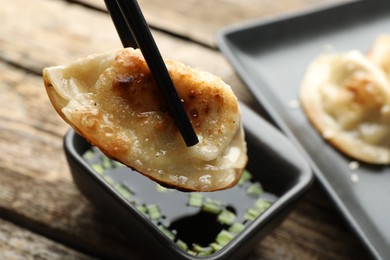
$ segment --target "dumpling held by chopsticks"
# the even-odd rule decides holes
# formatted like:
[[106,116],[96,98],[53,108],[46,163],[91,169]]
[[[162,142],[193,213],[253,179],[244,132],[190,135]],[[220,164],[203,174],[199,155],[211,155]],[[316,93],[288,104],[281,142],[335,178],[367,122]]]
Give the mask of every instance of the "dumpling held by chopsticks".
[[65,66],[45,68],[43,72],[45,86],[52,104],[61,117],[90,142],[98,147],[109,157],[119,161],[161,184],[181,190],[196,191],[211,191],[223,189],[233,186],[239,179],[247,161],[246,146],[238,102],[231,88],[220,79],[208,73],[195,70],[175,61],[166,60],[166,66],[200,142],[191,148],[186,146],[173,120],[169,114],[167,107],[141,53],[137,50],[128,48],[87,57]]

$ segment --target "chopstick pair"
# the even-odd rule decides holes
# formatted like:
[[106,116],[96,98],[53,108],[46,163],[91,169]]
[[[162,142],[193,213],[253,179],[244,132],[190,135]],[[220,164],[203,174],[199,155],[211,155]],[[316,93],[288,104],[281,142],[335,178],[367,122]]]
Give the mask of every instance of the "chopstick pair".
[[199,141],[196,134],[184,109],[180,99],[175,89],[164,62],[151,33],[140,8],[136,0],[105,0],[105,3],[108,10],[124,47],[138,47],[141,51],[156,82],[159,87],[168,106],[171,114],[187,146],[192,146],[198,143]]

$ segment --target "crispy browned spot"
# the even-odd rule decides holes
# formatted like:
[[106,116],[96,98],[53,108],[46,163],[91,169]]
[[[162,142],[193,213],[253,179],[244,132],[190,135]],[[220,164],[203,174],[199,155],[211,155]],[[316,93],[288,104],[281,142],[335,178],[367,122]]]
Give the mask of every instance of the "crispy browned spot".
[[378,93],[377,89],[372,86],[373,80],[367,75],[358,77],[353,77],[347,84],[347,89],[352,93],[354,102],[364,107],[369,108],[377,107],[379,110],[383,103],[382,96]]

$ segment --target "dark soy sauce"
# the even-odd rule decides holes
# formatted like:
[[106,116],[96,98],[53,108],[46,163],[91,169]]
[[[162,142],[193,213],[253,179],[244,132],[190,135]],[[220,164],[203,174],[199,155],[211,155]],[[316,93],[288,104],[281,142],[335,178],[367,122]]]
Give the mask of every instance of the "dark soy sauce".
[[[206,212],[201,207],[191,206],[188,205],[191,193],[164,188],[142,175],[106,158],[99,150],[93,148],[83,156],[91,166],[101,165],[105,172],[96,173],[104,177],[107,183],[115,188],[119,185],[126,188],[132,195],[125,198],[139,210],[141,214],[149,215],[144,209],[149,205],[158,205],[159,217],[150,220],[157,226],[163,227],[167,236],[176,243],[180,240],[187,246],[183,249],[189,252],[193,252],[191,248],[195,244],[204,247],[208,247],[211,243],[215,243],[217,235],[223,230],[228,230],[230,225],[222,224],[218,221],[218,214]],[[249,208],[253,207],[254,203],[260,198],[268,202],[273,203],[277,198],[273,195],[266,192],[258,196],[254,196],[248,193],[248,187],[257,182],[256,177],[256,173],[253,172],[250,180],[226,190],[206,193],[198,193],[203,195],[203,200],[210,199],[220,202],[222,209],[227,210],[235,214],[235,218],[234,223],[239,223],[245,226],[251,222],[246,216]]]

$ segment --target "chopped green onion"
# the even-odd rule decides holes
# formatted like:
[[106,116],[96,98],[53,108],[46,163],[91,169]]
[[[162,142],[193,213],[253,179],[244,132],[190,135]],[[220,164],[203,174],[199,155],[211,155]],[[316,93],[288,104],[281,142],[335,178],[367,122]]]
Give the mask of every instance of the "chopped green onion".
[[193,244],[193,251],[197,252],[197,255],[200,256],[205,256],[210,255],[213,251],[213,250],[210,246],[208,247],[203,247],[197,244]]
[[250,186],[249,186],[247,190],[247,194],[254,196],[261,196],[264,192],[262,187],[260,183],[256,182],[257,183],[254,183]]
[[244,218],[248,220],[253,220],[257,217],[261,215],[269,206],[270,208],[271,203],[261,198],[257,199],[252,207],[247,210],[245,215]]
[[161,184],[156,183],[156,190],[159,192],[164,192],[168,191],[168,189],[160,185]]
[[216,240],[216,242],[221,245],[223,246],[230,242],[234,237],[234,235],[228,231],[227,230],[223,230],[217,235]]
[[83,156],[85,158],[83,159],[90,160],[95,156],[95,153],[91,150],[89,150],[85,152]]
[[243,172],[241,177],[238,183],[239,186],[241,186],[252,178],[252,177],[251,173],[247,170],[243,170],[245,171]]
[[223,247],[224,246],[215,242],[211,243],[210,245],[214,252],[216,252],[222,249]]
[[222,203],[220,201],[211,199],[207,197],[202,207],[203,211],[215,214],[218,214],[222,209]]
[[189,206],[197,207],[201,207],[202,205],[203,199],[203,195],[200,193],[190,193],[188,203]]
[[206,251],[200,252],[199,251],[198,256],[207,256],[212,254],[213,252],[213,250],[210,246],[210,249]]
[[262,213],[268,208],[271,206],[271,202],[269,202],[261,198],[260,198],[256,200],[253,207],[257,209]]
[[244,231],[245,226],[243,224],[239,223],[234,223],[234,224],[230,226],[228,231],[236,235],[237,234],[241,232],[243,229]]
[[124,185],[120,184],[116,184],[118,185],[115,185],[115,188],[124,198],[129,199],[134,196],[133,195],[133,194],[129,188]]
[[175,234],[170,231],[169,229],[162,225],[158,225],[159,230],[167,237],[171,240],[173,241],[175,238]]
[[103,168],[107,169],[111,169],[112,167],[111,161],[108,157],[104,156],[102,156],[102,164]]
[[191,250],[187,250],[187,253],[191,255],[197,255],[197,253],[196,252]]
[[105,171],[101,164],[93,163],[95,164],[91,164],[91,166],[95,172],[101,175],[103,175]]
[[139,205],[135,207],[142,213],[145,214],[147,213],[147,208],[143,205]]
[[127,167],[125,165],[117,161],[113,160],[112,161],[113,167],[116,168],[122,168]]
[[213,253],[213,249],[211,247],[207,247],[205,251],[198,252],[197,256],[207,256],[212,254]]
[[138,208],[138,202],[134,200],[133,200],[129,202],[131,203],[130,204],[135,207]]
[[192,249],[196,252],[200,252],[207,251],[211,249],[210,247],[203,247],[198,244],[193,244],[193,245]]
[[148,213],[148,214],[152,220],[155,220],[161,217],[161,214],[159,208],[157,204],[151,204],[146,206]]
[[252,208],[249,208],[246,212],[244,216],[245,219],[248,220],[252,221],[262,213],[257,210]]
[[228,210],[224,209],[225,210],[222,210],[218,216],[217,220],[222,224],[231,225],[234,221],[236,217],[236,215],[232,212]]
[[178,239],[176,242],[177,246],[181,249],[185,251],[188,250],[188,245],[184,242],[182,240]]
[[[127,167],[121,163],[107,157],[96,147],[90,147],[92,148],[84,153],[83,157],[95,172],[103,176],[106,182],[112,185],[121,196],[126,199],[141,213],[151,219],[163,234],[174,242],[181,250],[185,251],[189,254],[197,256],[207,256],[222,249],[227,244],[238,234],[244,230],[246,225],[241,223],[235,222],[238,216],[224,204],[225,202],[208,197],[203,193],[196,192],[188,193],[187,202],[187,206],[196,207],[201,208],[202,211],[214,214],[215,219],[226,228],[220,231],[213,242],[206,246],[202,246],[198,244],[193,244],[190,248],[185,240],[179,239],[175,230],[171,230],[159,222],[160,219],[165,217],[157,204],[148,204],[150,205],[141,204],[136,198],[134,193],[129,187],[122,183],[117,183],[106,170],[116,168]],[[245,212],[244,219],[252,221],[262,214],[272,203],[263,199],[260,195],[263,195],[264,191],[260,183],[252,181],[252,175],[249,171],[245,170],[242,175],[238,183],[241,190],[247,193],[247,195],[252,196],[255,201],[252,206]],[[156,192],[166,192],[170,190],[156,183]],[[165,196],[163,193],[161,196]]]

